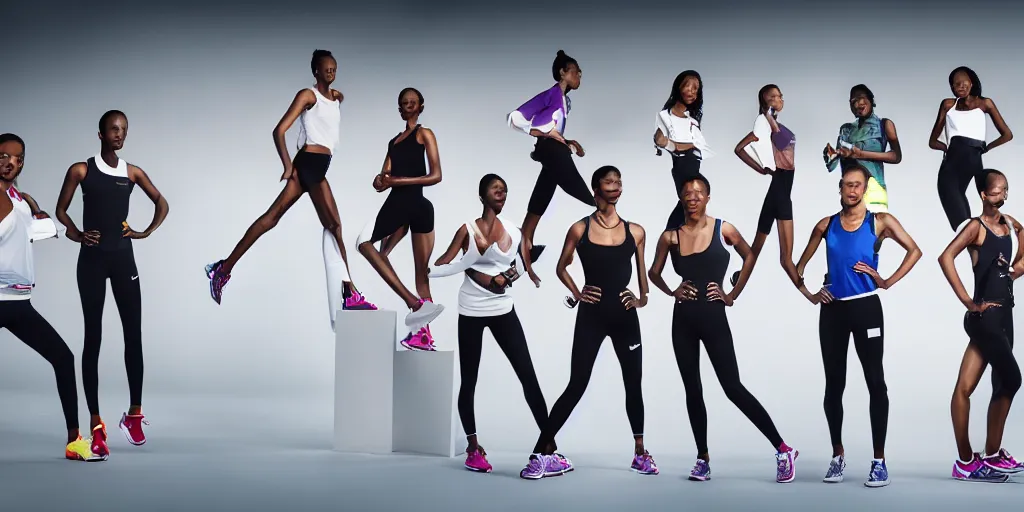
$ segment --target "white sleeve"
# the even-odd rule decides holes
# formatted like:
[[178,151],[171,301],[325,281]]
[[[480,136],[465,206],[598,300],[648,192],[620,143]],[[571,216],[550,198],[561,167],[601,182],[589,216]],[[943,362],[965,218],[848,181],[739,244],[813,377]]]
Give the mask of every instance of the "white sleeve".
[[529,135],[532,127],[531,120],[526,119],[518,110],[510,113],[507,118],[508,125],[514,129],[521,131]]
[[674,152],[677,148],[671,138],[671,133],[666,120],[667,113],[664,109],[656,114],[656,130],[661,130],[662,134],[666,137],[667,141],[666,145],[664,149],[670,152]]
[[60,237],[66,232],[66,228],[59,226],[50,218],[44,219],[33,219],[31,223],[31,240],[34,241]]

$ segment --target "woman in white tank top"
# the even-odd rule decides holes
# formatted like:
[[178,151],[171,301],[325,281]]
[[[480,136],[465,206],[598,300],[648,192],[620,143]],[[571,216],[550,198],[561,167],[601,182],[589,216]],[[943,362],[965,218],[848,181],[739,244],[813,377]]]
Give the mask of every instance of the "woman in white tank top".
[[[284,188],[267,211],[254,221],[228,257],[206,266],[206,273],[210,280],[210,292],[213,299],[220,305],[223,290],[235,265],[259,237],[274,227],[303,193],[308,193],[324,229],[322,240],[323,253],[326,270],[330,320],[333,331],[337,310],[377,310],[376,306],[366,300],[355,287],[350,277],[338,208],[326,176],[340,133],[340,105],[343,100],[343,94],[330,87],[336,78],[337,62],[329,51],[317,50],[313,52],[311,67],[316,86],[300,90],[274,130],[274,142],[284,168],[281,180],[285,182]],[[294,159],[290,159],[284,135],[296,120],[300,120],[299,150]]]
[[[954,97],[944,99],[940,105],[937,117],[929,138],[929,148],[944,152],[943,160],[938,173],[938,194],[951,228],[956,232],[963,223],[971,218],[970,206],[965,193],[973,179],[980,190],[985,184],[976,182],[983,171],[982,154],[1009,141],[1014,137],[992,99],[982,96],[982,87],[978,75],[969,68],[962,66],[951,71],[948,81]],[[990,117],[1000,136],[990,143],[986,142],[986,114]],[[945,142],[940,141],[939,136],[944,133]]]
[[[479,472],[490,472],[492,468],[486,459],[486,453],[477,441],[474,405],[474,396],[481,355],[484,328],[489,329],[497,344],[506,355],[522,385],[526,400],[539,427],[547,420],[548,410],[530,356],[524,332],[507,289],[521,276],[515,266],[517,252],[524,245],[520,229],[500,215],[506,199],[507,189],[505,181],[497,175],[489,174],[480,179],[479,194],[483,207],[482,217],[468,222],[459,229],[447,250],[429,271],[432,278],[463,274],[465,279],[459,293],[458,337],[461,383],[458,399],[458,409],[468,442],[465,468]],[[525,258],[523,262],[527,273],[538,288],[540,281]],[[460,260],[452,262],[460,251],[464,254]]]

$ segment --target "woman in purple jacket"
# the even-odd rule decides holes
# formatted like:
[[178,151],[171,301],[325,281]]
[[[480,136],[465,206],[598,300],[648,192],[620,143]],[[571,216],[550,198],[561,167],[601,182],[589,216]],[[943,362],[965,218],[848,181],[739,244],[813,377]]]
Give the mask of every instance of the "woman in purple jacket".
[[538,94],[507,116],[509,126],[537,138],[534,150],[530,155],[533,160],[541,163],[542,168],[529,202],[523,226],[524,247],[529,253],[530,261],[536,261],[544,249],[544,245],[532,246],[536,228],[553,197],[556,187],[561,187],[565,192],[591,207],[596,206],[592,191],[579,173],[571,157],[573,152],[581,158],[586,153],[578,142],[563,138],[567,118],[572,105],[567,93],[580,87],[582,73],[576,60],[559,50],[552,65],[552,76],[557,83],[545,91]]

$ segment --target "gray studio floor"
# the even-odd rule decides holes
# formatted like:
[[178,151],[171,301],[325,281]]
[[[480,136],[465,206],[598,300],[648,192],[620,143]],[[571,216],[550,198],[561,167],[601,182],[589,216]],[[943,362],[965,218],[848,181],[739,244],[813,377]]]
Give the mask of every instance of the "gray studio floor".
[[[490,453],[495,471],[487,476],[462,470],[462,460],[402,455],[382,456],[347,455],[331,451],[331,413],[283,400],[268,412],[265,401],[149,398],[150,411],[174,409],[174,416],[151,416],[148,445],[131,448],[116,428],[116,419],[109,413],[112,457],[107,462],[87,464],[64,461],[54,439],[53,421],[60,422],[59,411],[52,415],[53,397],[32,397],[4,391],[0,398],[4,411],[30,411],[29,415],[7,414],[0,421],[0,494],[5,500],[0,510],[24,511],[31,510],[274,510],[429,511],[440,510],[699,510],[857,510],[951,510],[1018,504],[1024,488],[1015,484],[971,484],[949,481],[946,461],[920,461],[921,469],[901,466],[891,486],[881,489],[864,489],[860,468],[847,468],[848,482],[832,486],[819,482],[826,460],[800,457],[796,482],[786,485],[774,484],[771,465],[754,467],[737,458],[716,458],[712,482],[690,483],[684,477],[692,462],[688,457],[658,456],[661,475],[646,478],[628,471],[620,457],[571,453],[578,470],[565,476],[527,482],[517,478],[525,454]],[[44,418],[45,430],[33,429]]]

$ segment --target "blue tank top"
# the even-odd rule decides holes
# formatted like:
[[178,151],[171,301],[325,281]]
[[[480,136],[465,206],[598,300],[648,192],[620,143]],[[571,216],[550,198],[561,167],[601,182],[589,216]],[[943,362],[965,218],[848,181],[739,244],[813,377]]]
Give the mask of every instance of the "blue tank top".
[[872,212],[867,212],[861,226],[853,232],[845,231],[838,214],[833,215],[829,221],[825,236],[828,271],[831,284],[829,291],[835,298],[840,300],[872,292],[877,289],[876,283],[869,275],[857,272],[852,268],[860,261],[877,270],[878,266],[878,254],[875,250],[877,238],[875,231],[875,220]]

